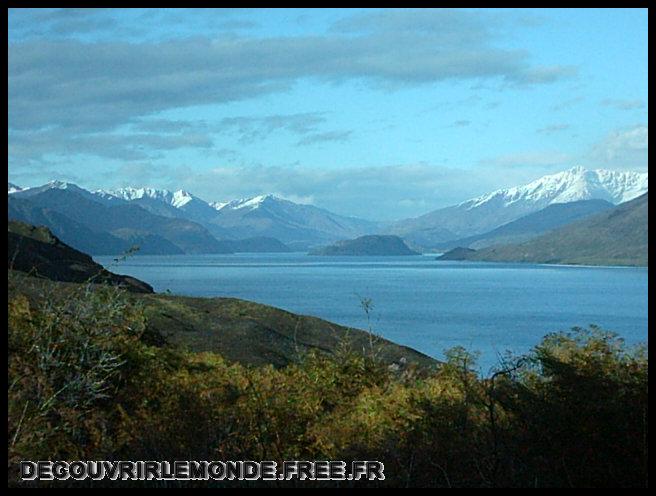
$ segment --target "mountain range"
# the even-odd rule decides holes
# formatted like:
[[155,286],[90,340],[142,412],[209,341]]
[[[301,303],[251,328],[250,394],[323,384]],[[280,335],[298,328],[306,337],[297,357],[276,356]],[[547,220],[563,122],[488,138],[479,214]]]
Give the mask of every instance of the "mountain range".
[[378,229],[378,223],[352,217],[341,216],[311,205],[297,204],[270,194],[224,202],[207,202],[183,190],[172,191],[149,188],[124,188],[110,191],[99,190],[93,193],[111,205],[121,200],[138,205],[158,215],[185,218],[202,224],[218,238],[242,239],[256,237],[275,238],[291,246],[305,248],[309,245],[341,238],[355,236],[364,232]]
[[[14,219],[34,223],[32,218],[16,215],[18,209],[16,205],[18,200],[22,213],[27,211],[31,214],[46,215],[50,212],[55,212],[65,217],[67,222],[72,221],[85,227],[94,237],[96,232],[105,237],[109,235],[122,240],[129,245],[140,245],[142,253],[152,254],[205,253],[230,253],[231,249],[211,235],[208,230],[199,224],[183,218],[171,218],[151,213],[140,206],[125,202],[110,206],[94,199],[90,193],[81,191],[75,185],[64,185],[64,187],[54,187],[46,188],[34,194],[30,189],[9,195],[9,209],[10,217],[14,212]],[[62,225],[46,225],[66,243],[70,242],[67,235],[61,235]],[[91,254],[102,254],[96,251]],[[148,250],[151,246],[155,251]]]
[[170,191],[165,189],[143,188],[133,188],[129,187],[110,191],[98,190],[93,193],[95,197],[99,198],[108,205],[113,205],[123,202],[138,205],[152,213],[168,217],[185,218],[192,221],[202,223],[211,219],[216,215],[217,209],[199,198],[184,190]]
[[600,170],[587,170],[581,167],[575,167],[556,174],[548,175],[524,185],[495,191],[456,205],[436,210],[416,218],[403,220],[395,223],[388,229],[389,233],[399,235],[407,241],[427,248],[437,246],[445,242],[485,233],[529,214],[543,209],[550,205],[590,199],[604,200],[615,205],[633,199],[646,192],[648,188],[648,173]]
[[413,249],[433,251],[456,246],[480,247],[525,240],[615,205],[632,199],[646,192],[648,187],[648,173],[583,169],[576,167],[566,171],[546,176],[524,185],[500,190],[413,218],[388,224],[340,215],[312,205],[298,204],[271,194],[223,202],[208,202],[184,190],[173,191],[150,188],[128,188],[90,191],[70,183],[55,181],[34,188],[24,188],[8,183],[9,218],[49,227],[65,243],[92,254],[116,254],[139,244],[141,254],[228,253],[243,251],[306,251],[322,246],[367,235],[397,235]]
[[648,266],[648,192],[639,197],[602,212],[553,230],[523,243],[493,246],[478,250],[459,247],[443,255],[440,259],[447,260],[466,260],[508,262],[518,262],[603,265],[625,265]]
[[305,250],[311,247],[377,230],[378,223],[338,215],[310,205],[301,205],[270,195],[266,195],[219,204],[210,204],[182,190],[173,192],[148,188],[128,188],[112,191],[89,191],[71,183],[53,181],[45,185],[24,189],[10,183],[8,188],[9,212],[10,218],[48,227],[65,242],[93,254],[114,254],[122,252],[134,245],[140,245],[140,254],[221,253],[245,251],[276,251]]
[[444,250],[459,247],[465,247],[479,249],[489,246],[522,242],[538,236],[546,232],[568,224],[599,212],[613,208],[613,204],[605,200],[598,200],[580,200],[567,203],[558,203],[550,205],[543,209],[519,218],[485,233],[437,244],[437,249]]
[[216,217],[208,223],[210,230],[217,228],[230,233],[236,238],[243,238],[247,236],[265,236],[278,239],[294,249],[304,250],[310,247],[342,239],[354,238],[361,235],[378,231],[380,227],[378,223],[356,218],[338,215],[311,205],[298,204],[270,195],[263,195],[248,199],[231,201],[220,208]]

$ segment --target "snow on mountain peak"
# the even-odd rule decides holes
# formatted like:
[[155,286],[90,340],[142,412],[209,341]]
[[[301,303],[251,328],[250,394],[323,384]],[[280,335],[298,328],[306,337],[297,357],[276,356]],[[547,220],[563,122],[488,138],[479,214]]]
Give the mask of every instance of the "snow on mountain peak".
[[[40,188],[44,189],[82,189],[78,186],[69,182],[58,180],[51,180]],[[27,188],[30,189],[32,188]]]
[[235,210],[245,208],[255,209],[260,207],[264,202],[271,200],[279,200],[276,196],[272,194],[267,194],[263,195],[259,195],[254,197],[235,200],[223,204],[220,208],[226,208]]
[[47,183],[41,186],[30,187],[24,188],[19,188],[14,185],[10,184],[10,190],[13,185],[17,189],[12,192],[15,193],[29,193],[37,193],[42,192],[53,189],[66,190],[71,190],[77,192],[85,192],[87,191],[73,183],[68,182],[59,180],[52,180]]
[[171,192],[165,189],[159,189],[143,187],[139,188],[130,187],[120,188],[121,189],[112,190],[105,192],[111,195],[128,201],[145,198],[160,199],[170,199],[172,196]]
[[10,182],[8,182],[8,194],[10,194],[22,191],[24,189]]
[[180,208],[188,203],[194,199],[194,196],[187,192],[183,190],[178,190],[173,193],[171,203],[175,208]]
[[630,200],[646,192],[648,188],[648,172],[642,173],[626,171],[590,170],[577,166],[565,171],[545,176],[524,185],[499,190],[461,203],[460,205],[471,209],[491,203],[507,206],[517,202],[525,202],[538,204],[543,207],[555,203],[564,203],[581,200],[594,199],[602,199],[617,204]]
[[94,192],[104,197],[109,196],[129,201],[147,198],[162,201],[175,207],[179,208],[185,205],[190,201],[194,199],[194,196],[183,190],[179,190],[172,192],[166,189],[160,189],[145,187],[138,188],[130,187],[126,187],[107,191],[101,190]]

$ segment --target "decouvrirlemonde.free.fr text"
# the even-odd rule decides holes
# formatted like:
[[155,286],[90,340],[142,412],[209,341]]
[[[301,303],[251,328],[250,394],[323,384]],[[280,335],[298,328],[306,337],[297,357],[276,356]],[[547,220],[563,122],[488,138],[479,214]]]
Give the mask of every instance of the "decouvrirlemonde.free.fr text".
[[349,463],[339,460],[299,461],[285,461],[280,464],[273,460],[257,461],[194,461],[182,460],[170,462],[166,461],[78,461],[21,461],[21,479],[27,480],[199,480],[384,480],[384,464],[378,461],[356,460]]

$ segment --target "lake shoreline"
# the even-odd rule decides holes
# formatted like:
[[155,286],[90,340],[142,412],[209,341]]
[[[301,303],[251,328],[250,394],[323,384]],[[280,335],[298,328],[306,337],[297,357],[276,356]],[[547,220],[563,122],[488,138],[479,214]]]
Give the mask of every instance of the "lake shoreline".
[[[302,252],[279,254],[134,256],[118,264],[112,264],[114,257],[94,257],[111,271],[136,277],[151,284],[156,292],[196,297],[232,297],[264,304],[298,314],[315,316],[343,326],[373,330],[387,339],[415,349],[437,359],[443,359],[445,349],[458,346],[481,351],[481,367],[486,368],[496,363],[498,354],[509,350],[516,354],[526,352],[547,333],[595,324],[620,334],[630,342],[645,342],[647,337],[647,269],[643,267],[614,267],[542,264],[513,264],[494,262],[437,262],[430,256],[397,257],[309,256]],[[372,299],[369,322],[360,298]]]

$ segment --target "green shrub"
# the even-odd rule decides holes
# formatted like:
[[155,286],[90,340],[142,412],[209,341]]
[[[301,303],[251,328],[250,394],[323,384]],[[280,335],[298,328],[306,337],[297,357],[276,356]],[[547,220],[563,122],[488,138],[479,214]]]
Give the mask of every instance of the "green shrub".
[[10,456],[34,459],[77,458],[87,456],[99,448],[101,432],[108,427],[109,417],[116,396],[120,393],[144,324],[140,311],[118,288],[86,286],[82,289],[63,291],[37,304],[31,303],[25,296],[19,295],[9,301],[8,350]]
[[[575,487],[647,486],[647,438],[648,362],[644,349],[628,350],[617,337],[596,328],[549,335],[527,356],[510,359],[491,377],[481,378],[474,373],[475,356],[460,347],[447,352],[448,361],[429,377],[393,371],[377,359],[376,353],[357,353],[345,342],[334,357],[310,352],[297,363],[281,369],[230,364],[214,353],[191,353],[152,344],[145,336],[146,321],[137,299],[115,288],[88,285],[52,292],[31,300],[19,294],[9,300],[9,449],[10,483],[17,484],[15,467],[19,460],[129,459],[172,460],[219,460],[364,459],[379,460],[385,463],[386,480],[372,484],[391,486],[484,487],[538,486]],[[220,485],[216,483],[189,482],[185,485]]]

